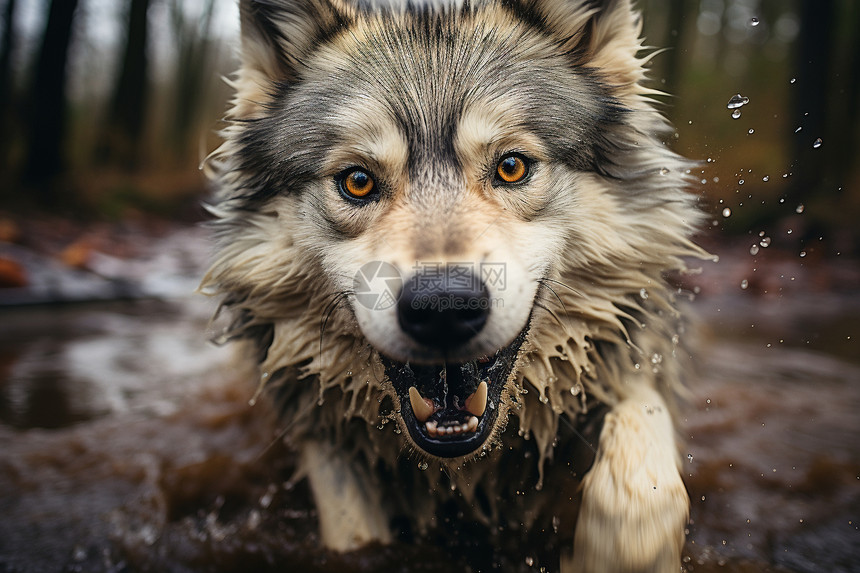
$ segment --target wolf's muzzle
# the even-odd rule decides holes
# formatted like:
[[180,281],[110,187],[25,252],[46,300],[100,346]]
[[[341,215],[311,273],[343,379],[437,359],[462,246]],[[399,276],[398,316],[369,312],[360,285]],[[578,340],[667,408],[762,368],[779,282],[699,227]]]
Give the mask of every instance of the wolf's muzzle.
[[489,292],[485,283],[470,271],[458,271],[456,266],[442,269],[421,269],[405,282],[398,301],[398,321],[402,330],[420,344],[443,350],[454,348],[465,343],[478,334],[486,324],[491,308]]

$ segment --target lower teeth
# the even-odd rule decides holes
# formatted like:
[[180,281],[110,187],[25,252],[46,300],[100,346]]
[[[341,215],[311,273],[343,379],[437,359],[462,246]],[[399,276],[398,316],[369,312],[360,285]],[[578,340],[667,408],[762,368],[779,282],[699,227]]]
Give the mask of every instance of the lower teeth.
[[438,422],[434,421],[429,421],[424,424],[427,432],[430,436],[435,437],[446,435],[462,434],[475,432],[479,422],[478,418],[474,416],[470,416],[466,422],[458,425],[450,425],[439,427]]

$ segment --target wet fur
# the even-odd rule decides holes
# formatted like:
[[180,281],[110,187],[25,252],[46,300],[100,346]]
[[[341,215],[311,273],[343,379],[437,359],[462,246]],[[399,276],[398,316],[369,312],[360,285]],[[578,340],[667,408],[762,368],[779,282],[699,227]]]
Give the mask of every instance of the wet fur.
[[[685,192],[690,165],[661,143],[669,128],[650,99],[656,93],[645,87],[639,18],[626,1],[473,2],[468,5],[359,6],[321,0],[242,0],[241,67],[232,81],[236,91],[220,147],[206,163],[218,187],[212,206],[218,254],[202,285],[205,291],[220,297],[233,320],[224,338],[244,341],[243,351],[259,363],[260,388],[282,407],[289,443],[297,446],[319,510],[323,542],[339,551],[393,538],[388,519],[404,515],[419,533],[436,524],[436,509],[451,499],[469,516],[495,527],[546,528],[561,505],[579,509],[579,519],[558,530],[563,571],[677,571],[689,503],[679,474],[672,419],[682,373],[679,318],[665,273],[684,269],[684,257],[704,255],[689,239],[700,219],[693,196]],[[497,345],[523,313],[515,309],[533,302],[528,338],[502,396],[502,422],[476,459],[430,459],[411,443],[396,411],[400,406],[380,362],[374,338],[386,336],[362,322],[351,294],[351,281],[361,261],[476,260],[488,253],[509,263],[517,287],[483,342]],[[507,148],[528,148],[542,166],[530,192],[493,195],[480,183],[489,161]],[[377,204],[357,208],[333,192],[332,178],[342,166],[370,156],[389,194]],[[414,349],[392,345],[407,356]]]

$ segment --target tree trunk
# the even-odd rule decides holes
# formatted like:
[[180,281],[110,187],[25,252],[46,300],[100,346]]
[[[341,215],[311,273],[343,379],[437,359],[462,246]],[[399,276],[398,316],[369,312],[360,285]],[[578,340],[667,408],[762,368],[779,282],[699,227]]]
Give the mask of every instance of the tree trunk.
[[[833,41],[835,8],[833,0],[820,0],[816,2],[801,2],[799,15],[800,29],[796,54],[796,85],[792,92],[794,96],[792,104],[793,119],[801,129],[793,135],[791,154],[792,181],[786,195],[787,207],[793,210],[801,203],[809,207],[811,202],[816,202],[832,191],[832,176],[827,169],[828,155],[836,151],[839,144],[828,131],[831,100],[833,47],[837,44]],[[803,234],[804,239],[811,240],[824,234],[826,224],[818,215],[815,208],[807,208],[803,219],[809,225]],[[815,142],[820,138],[821,144]]]
[[144,132],[148,95],[149,70],[147,52],[148,24],[148,11],[151,0],[131,0],[129,8],[126,41],[121,64],[114,89],[107,123],[103,128],[97,151],[98,159],[103,162],[117,162],[127,169],[132,170],[140,165],[140,145]]
[[13,107],[14,92],[11,69],[11,58],[16,46],[17,37],[14,22],[16,0],[7,0],[0,25],[3,40],[0,46],[0,131],[3,135],[0,139],[0,164],[8,173],[7,156],[10,142],[17,130],[14,124],[14,116],[10,111]]
[[29,139],[24,176],[25,182],[37,192],[39,200],[50,202],[56,199],[52,183],[63,167],[63,155],[62,151],[66,124],[66,69],[73,22],[78,0],[51,0],[45,32],[41,42],[34,79],[28,100],[27,127]]
[[665,58],[665,85],[660,88],[667,92],[674,95],[678,94],[679,79],[684,68],[684,62],[687,58],[686,31],[689,9],[689,2],[685,0],[670,0],[669,5],[668,23],[667,34],[662,47],[668,48]]
[[181,161],[187,156],[189,136],[195,127],[200,116],[200,106],[206,81],[205,73],[212,48],[209,36],[214,10],[214,0],[206,0],[199,21],[187,22],[181,2],[174,0],[171,6],[171,12],[175,35],[178,39],[178,55],[176,63],[175,87],[176,91],[174,116],[170,136],[175,157]]

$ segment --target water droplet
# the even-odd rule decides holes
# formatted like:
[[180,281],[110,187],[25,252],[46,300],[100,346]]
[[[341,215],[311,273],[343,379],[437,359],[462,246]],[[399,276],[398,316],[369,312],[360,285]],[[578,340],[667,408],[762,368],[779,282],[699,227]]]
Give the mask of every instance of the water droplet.
[[757,244],[753,244],[750,248],[749,253],[754,256],[758,254],[760,249],[758,245]]
[[748,130],[748,134],[754,134],[755,130],[751,128],[751,129]]
[[799,255],[801,258],[805,257],[807,253],[805,252],[807,251],[801,251],[799,254]]
[[740,94],[737,94],[731,97],[727,105],[727,109],[736,109],[741,107],[749,102],[749,98],[745,97]]
[[666,175],[669,171],[670,170],[664,167],[659,170],[659,174],[662,175]]
[[692,463],[693,459],[693,454],[689,453],[688,453],[687,457],[690,463]]
[[739,109],[735,109],[732,113],[731,116],[733,119],[737,119],[741,117],[741,112]]
[[747,279],[743,279],[740,284],[741,289],[745,290],[748,288],[749,284]]
[[790,83],[793,84],[796,82],[796,78],[791,78]]
[[731,216],[731,209],[727,207],[722,210],[722,216],[725,218],[727,218]]
[[427,469],[428,467],[428,463],[425,461],[423,460],[418,463],[418,468],[423,471]]
[[655,353],[651,356],[651,360],[650,358],[652,364],[659,364],[661,363],[663,358],[662,355],[658,354],[659,353]]
[[648,294],[646,289],[645,288],[641,288],[639,293],[641,298],[644,299],[648,299]]
[[761,239],[760,243],[761,247],[766,248],[771,244],[771,238],[769,237],[765,237]]
[[751,26],[756,27],[754,26],[758,26],[760,22],[758,18],[754,17],[752,17],[750,22]]
[[797,214],[803,213],[803,212],[805,208],[803,204],[799,204],[796,208],[795,210]]
[[816,138],[816,139],[813,143],[813,148],[817,149],[818,148],[823,144],[823,140],[820,138]]
[[743,185],[745,181],[744,179],[740,179],[738,182],[739,185]]
[[525,561],[526,565],[530,567],[533,566],[534,562],[534,560],[531,556],[527,556],[525,559]]
[[769,176],[767,176],[767,175],[762,178],[763,183],[764,182],[768,182],[769,180]]
[[794,132],[794,133],[798,133],[802,130],[802,126],[798,126],[800,127],[797,127],[795,131]]

